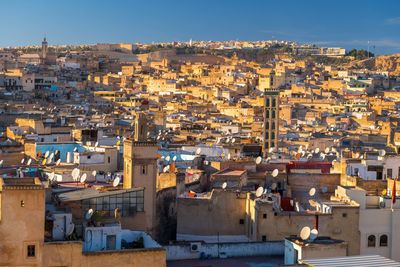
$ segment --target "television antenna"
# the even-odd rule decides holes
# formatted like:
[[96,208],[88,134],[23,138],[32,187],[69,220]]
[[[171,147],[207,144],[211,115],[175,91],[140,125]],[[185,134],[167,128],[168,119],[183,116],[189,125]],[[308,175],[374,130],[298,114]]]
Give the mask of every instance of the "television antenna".
[[80,183],[84,183],[85,182],[87,178],[87,174],[86,173],[82,174],[82,175],[80,179]]
[[262,196],[264,192],[264,188],[261,186],[257,188],[256,193],[256,197],[258,197],[258,198]]
[[306,226],[302,228],[300,232],[300,235],[301,239],[305,241],[305,240],[309,239],[311,233],[311,229],[307,226]]
[[309,191],[309,196],[313,197],[315,195],[316,191],[316,190],[313,186]]
[[113,187],[117,187],[119,185],[120,181],[120,177],[118,175],[113,181]]
[[227,187],[227,182],[224,182],[221,187],[221,188],[225,190]]
[[85,218],[86,220],[90,220],[92,217],[94,213],[94,211],[91,207],[85,214]]
[[317,229],[313,229],[310,231],[310,235],[309,237],[310,241],[312,241],[316,240],[316,239],[318,236],[318,231]]

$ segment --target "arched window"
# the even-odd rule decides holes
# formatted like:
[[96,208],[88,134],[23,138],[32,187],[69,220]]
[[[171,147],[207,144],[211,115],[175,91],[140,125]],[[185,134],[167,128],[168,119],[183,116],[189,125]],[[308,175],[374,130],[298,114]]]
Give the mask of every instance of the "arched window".
[[387,247],[388,245],[388,237],[385,233],[384,235],[381,235],[380,238],[380,243],[379,243],[381,247]]
[[369,235],[368,238],[368,247],[375,247],[376,245],[376,239],[375,235]]

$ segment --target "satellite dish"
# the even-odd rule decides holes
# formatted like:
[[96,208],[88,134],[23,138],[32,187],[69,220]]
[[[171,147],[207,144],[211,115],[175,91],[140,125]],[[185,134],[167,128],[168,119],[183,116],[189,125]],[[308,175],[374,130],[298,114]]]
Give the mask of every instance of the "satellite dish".
[[169,165],[168,165],[164,167],[163,170],[164,173],[168,172],[169,168]]
[[325,154],[321,152],[320,158],[323,160],[325,159],[326,155]]
[[272,183],[271,188],[273,190],[275,190],[277,188],[277,184],[276,183]]
[[4,162],[4,160],[0,160],[0,166],[1,168]]
[[69,236],[74,232],[75,226],[73,223],[71,223],[67,231],[66,230],[66,235]]
[[330,149],[331,148],[327,147],[325,149],[325,154],[329,153]]
[[382,148],[379,152],[379,156],[383,157],[384,156],[386,155],[386,151],[383,149]]
[[236,139],[234,138],[230,141],[233,143],[235,143]]
[[310,235],[309,237],[310,241],[314,241],[318,236],[318,231],[317,229],[313,229],[310,231]]
[[51,181],[54,180],[55,176],[55,173],[53,172],[48,175],[48,179]]
[[311,231],[311,229],[307,226],[306,226],[302,228],[300,232],[300,235],[301,239],[305,241],[306,240],[310,237]]
[[32,160],[31,157],[29,160],[28,158],[27,165],[29,166],[31,164]]
[[43,158],[42,165],[45,165],[47,161],[48,160],[44,159]]
[[165,157],[166,162],[167,161],[170,161],[170,156],[169,155]]
[[82,174],[82,175],[80,179],[80,183],[84,183],[85,182],[87,178],[87,174],[86,173]]
[[257,188],[256,193],[256,197],[261,197],[262,196],[264,192],[264,188],[260,186],[260,187]]
[[231,155],[232,154],[228,153],[227,158],[229,161],[231,159]]
[[114,215],[115,219],[119,220],[121,217],[121,212],[120,208],[115,208],[114,213]]
[[46,151],[44,157],[44,158],[48,158],[50,153],[49,151]]
[[80,174],[80,170],[78,168],[74,168],[71,174],[72,174],[73,180],[76,181],[77,181]]
[[54,153],[51,153],[49,156],[49,160],[51,161],[54,157]]
[[61,161],[61,159],[58,159],[56,162],[56,166],[60,165]]
[[272,146],[269,150],[269,153],[273,153],[274,152],[274,148]]
[[311,197],[315,195],[316,191],[316,190],[314,187],[310,189],[309,192],[309,196],[311,196]]
[[319,147],[318,146],[315,150],[315,152],[317,155],[320,151]]
[[196,155],[200,155],[201,153],[201,148],[197,148],[196,153],[195,151]]
[[86,211],[85,218],[86,220],[90,220],[93,215],[94,211],[94,210],[90,208],[87,212]]
[[259,155],[256,159],[256,164],[260,164],[262,161],[262,157],[260,156]]
[[177,156],[176,155],[171,159],[174,161],[178,160],[177,159]]
[[76,151],[78,150],[76,146],[73,150],[73,152],[78,152]]
[[209,161],[204,161],[205,166],[206,165],[209,165]]
[[113,187],[117,187],[119,185],[120,181],[120,177],[118,176],[114,179],[113,183]]
[[94,176],[94,178],[97,174],[97,171],[95,170],[93,171],[92,172],[92,176]]
[[24,164],[25,159],[24,158],[21,160],[21,164]]
[[224,182],[221,187],[223,188],[221,189],[226,189],[227,187],[227,182]]
[[99,144],[97,141],[94,146],[97,147]]
[[271,174],[273,177],[277,177],[278,173],[279,175],[279,170],[278,169],[274,169]]

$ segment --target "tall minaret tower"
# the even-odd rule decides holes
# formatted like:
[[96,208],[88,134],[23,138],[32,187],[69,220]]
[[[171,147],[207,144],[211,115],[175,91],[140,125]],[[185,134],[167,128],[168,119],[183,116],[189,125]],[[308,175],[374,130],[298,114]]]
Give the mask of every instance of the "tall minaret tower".
[[42,47],[41,54],[42,62],[45,62],[47,57],[48,48],[48,44],[45,36],[42,42]]
[[[264,112],[263,117],[264,121],[263,138],[263,155],[266,159],[268,156],[269,151],[272,147],[277,153],[278,149],[279,125],[279,107],[280,103],[279,94],[279,89],[270,88],[268,89],[264,89]],[[270,83],[270,87],[274,86],[273,85],[273,76],[271,75]]]

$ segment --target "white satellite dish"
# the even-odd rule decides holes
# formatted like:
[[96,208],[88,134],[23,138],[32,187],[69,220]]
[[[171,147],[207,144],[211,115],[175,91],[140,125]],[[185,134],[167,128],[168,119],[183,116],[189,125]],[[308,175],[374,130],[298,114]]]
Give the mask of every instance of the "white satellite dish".
[[209,161],[204,161],[205,166],[206,165],[209,165]]
[[49,156],[49,160],[51,161],[54,157],[54,153],[51,153]]
[[74,168],[71,174],[72,174],[72,177],[74,181],[77,181],[79,177],[80,174],[80,170],[78,168]]
[[201,148],[197,148],[195,153],[197,154],[195,155],[200,155],[201,153]]
[[382,150],[379,150],[379,156],[383,157],[384,156],[386,155],[386,151],[384,149],[380,149]]
[[311,197],[315,195],[316,191],[316,190],[314,187],[310,189],[309,192],[309,196],[311,196]]
[[320,151],[319,147],[318,146],[315,150],[315,152],[317,155]]
[[54,180],[55,176],[55,173],[53,172],[48,175],[48,179],[51,181]]
[[272,146],[269,150],[269,153],[273,153],[274,152],[274,148]]
[[28,159],[27,163],[28,167],[31,163],[32,161],[32,159]]
[[97,147],[99,144],[97,141],[94,146]]
[[327,148],[326,146],[325,151],[326,154],[330,152],[330,148],[328,146]]
[[76,151],[78,150],[76,146],[73,150],[73,152],[78,152]]
[[170,156],[169,155],[165,157],[166,162],[167,161],[170,161]]
[[94,176],[94,178],[97,174],[97,171],[95,170],[93,171],[92,172],[92,176]]
[[72,223],[71,223],[67,231],[66,230],[66,235],[69,236],[72,234],[75,228],[75,225]]
[[256,159],[256,164],[260,164],[262,161],[262,157],[260,156],[259,155]]
[[90,208],[87,212],[86,211],[85,218],[86,220],[90,220],[93,215],[94,211],[94,210]]
[[169,165],[168,165],[164,167],[163,170],[164,173],[168,172],[169,168]]
[[230,141],[233,143],[235,143],[236,139],[234,138]]
[[1,168],[4,162],[4,160],[0,160],[0,166]]
[[264,192],[264,188],[260,186],[260,187],[257,188],[256,193],[256,197],[261,197],[262,196]]
[[48,158],[50,153],[49,151],[46,151],[44,157],[44,158]]
[[56,162],[56,166],[60,165],[61,161],[61,159],[58,159]]
[[24,164],[25,159],[24,158],[21,160],[21,164]]
[[178,160],[177,159],[177,156],[176,155],[171,159],[174,161]]
[[117,187],[119,185],[120,181],[120,177],[118,176],[114,179],[113,183],[113,187]]
[[324,160],[326,156],[325,154],[321,152],[320,157],[323,161]]
[[274,169],[271,174],[273,177],[277,177],[279,173],[279,170],[278,169]]
[[80,183],[84,183],[85,182],[87,178],[87,174],[86,173],[82,174],[82,175],[80,179]]
[[221,187],[223,188],[221,189],[226,189],[227,187],[227,182],[224,182]]
[[227,158],[229,161],[231,159],[231,155],[232,154],[228,153]]
[[275,190],[277,188],[277,184],[276,183],[272,183],[271,188],[273,190]]
[[310,235],[309,237],[310,241],[314,241],[318,236],[318,231],[317,229],[313,229],[310,231]]
[[306,240],[310,237],[311,231],[311,229],[307,226],[306,226],[302,228],[300,232],[300,235],[301,239],[305,241]]

